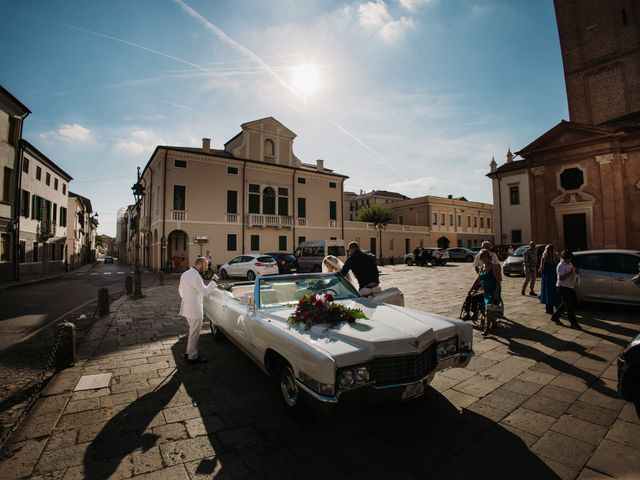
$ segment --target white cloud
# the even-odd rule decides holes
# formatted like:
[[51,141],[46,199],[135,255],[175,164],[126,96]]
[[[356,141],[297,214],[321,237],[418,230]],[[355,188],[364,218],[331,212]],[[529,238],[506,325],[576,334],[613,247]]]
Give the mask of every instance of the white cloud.
[[153,132],[152,132],[148,130],[136,130],[131,133],[131,137],[141,140],[147,141],[153,138]]
[[415,12],[419,8],[425,5],[431,4],[435,2],[435,0],[399,0],[399,3],[407,10],[411,12]]
[[163,139],[157,136],[152,131],[139,129],[131,131],[126,138],[120,138],[116,143],[116,148],[119,150],[131,155],[136,155],[151,154],[157,145],[166,143]]
[[71,140],[82,141],[87,141],[91,140],[91,131],[79,124],[75,123],[73,124],[64,124],[57,130],[53,133],[63,138]]
[[410,17],[404,16],[396,19],[392,15],[386,3],[381,0],[376,0],[361,4],[358,8],[358,21],[364,27],[376,30],[385,42],[392,42],[398,39],[408,30],[414,27],[414,22]]
[[119,141],[116,145],[117,148],[130,154],[137,155],[144,153],[146,149],[145,145],[141,144],[141,143],[130,140],[123,139]]
[[434,188],[443,181],[437,177],[431,176],[425,176],[402,182],[388,184],[389,190],[398,192],[411,197],[417,197],[430,194],[431,190],[429,189]]

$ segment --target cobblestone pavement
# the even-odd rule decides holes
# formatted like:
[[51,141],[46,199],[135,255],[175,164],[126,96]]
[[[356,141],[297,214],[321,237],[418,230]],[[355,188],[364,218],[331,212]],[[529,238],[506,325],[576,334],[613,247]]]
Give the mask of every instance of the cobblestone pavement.
[[[495,335],[483,339],[477,332],[474,347],[477,355],[466,369],[452,369],[437,375],[426,396],[409,403],[385,405],[344,405],[332,417],[291,418],[283,412],[271,382],[247,357],[228,342],[215,343],[205,331],[201,339],[201,351],[211,362],[199,367],[184,364],[186,324],[177,316],[178,302],[175,284],[146,290],[147,298],[136,301],[122,299],[112,305],[112,314],[99,320],[78,348],[83,360],[56,376],[3,453],[0,478],[74,479],[79,478],[108,478],[181,479],[220,478],[391,479],[436,478],[547,479],[637,478],[640,474],[640,422],[632,406],[618,399],[615,389],[615,357],[638,328],[636,315],[631,310],[592,308],[578,312],[583,331],[552,324],[537,299],[519,295],[521,279],[506,278],[503,290],[506,316]],[[457,317],[466,291],[475,276],[467,263],[434,268],[396,266],[382,267],[384,285],[401,287],[408,306]],[[113,374],[109,388],[80,392],[71,392],[80,375],[107,371]]]

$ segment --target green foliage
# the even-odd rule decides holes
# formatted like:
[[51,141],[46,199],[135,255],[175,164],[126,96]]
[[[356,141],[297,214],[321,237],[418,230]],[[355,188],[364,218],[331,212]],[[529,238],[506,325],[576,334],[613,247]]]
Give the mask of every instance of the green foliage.
[[357,220],[362,222],[384,224],[390,223],[393,217],[392,211],[380,204],[375,203],[360,210],[357,215]]

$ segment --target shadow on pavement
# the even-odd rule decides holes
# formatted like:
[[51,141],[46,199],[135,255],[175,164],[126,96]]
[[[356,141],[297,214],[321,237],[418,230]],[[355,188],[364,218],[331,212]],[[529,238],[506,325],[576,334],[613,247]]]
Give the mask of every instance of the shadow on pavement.
[[[459,411],[441,394],[430,388],[424,397],[412,402],[397,404],[364,404],[342,405],[331,418],[310,412],[301,419],[293,418],[283,411],[271,380],[241,352],[228,342],[214,342],[208,334],[201,337],[201,351],[210,359],[207,365],[191,366],[184,361],[185,340],[180,340],[171,347],[177,369],[163,384],[132,403],[110,420],[98,434],[85,456],[85,477],[91,479],[111,476],[127,456],[159,446],[165,466],[184,462],[191,476],[199,474],[207,478],[228,478],[243,475],[247,478],[310,479],[343,478],[347,479],[374,478],[396,479],[421,477],[436,478],[493,478],[555,479],[560,478],[534,454],[520,438],[492,420],[468,410]],[[179,439],[164,439],[159,430],[168,426],[153,428],[155,419],[162,411],[167,423],[181,424],[180,429],[189,432]]]

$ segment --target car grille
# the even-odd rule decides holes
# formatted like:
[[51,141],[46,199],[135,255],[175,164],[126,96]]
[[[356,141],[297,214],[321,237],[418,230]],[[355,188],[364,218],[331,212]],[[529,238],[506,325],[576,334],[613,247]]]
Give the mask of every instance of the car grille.
[[374,381],[377,386],[386,386],[396,384],[408,383],[417,381],[423,378],[436,367],[437,363],[436,346],[436,341],[419,353],[406,355],[376,358],[370,363],[370,379]]

